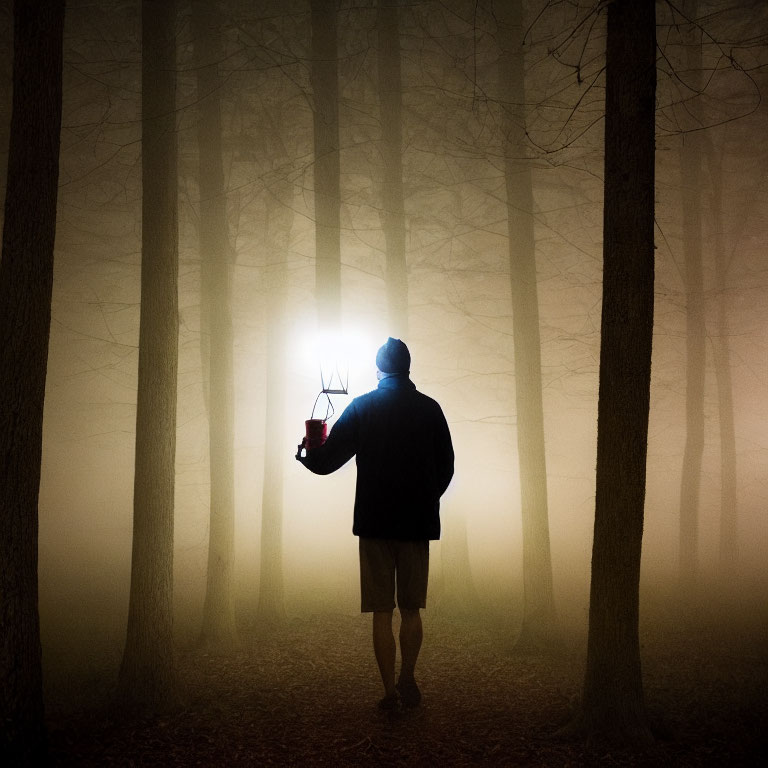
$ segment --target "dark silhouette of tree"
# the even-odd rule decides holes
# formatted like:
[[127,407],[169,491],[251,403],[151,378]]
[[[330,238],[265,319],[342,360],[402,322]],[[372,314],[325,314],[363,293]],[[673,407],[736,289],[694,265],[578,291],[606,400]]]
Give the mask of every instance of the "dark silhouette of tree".
[[435,600],[437,611],[444,610],[444,615],[456,618],[473,620],[482,612],[482,604],[472,577],[466,516],[453,510],[446,522],[440,544],[440,559],[441,569],[433,580],[430,574],[430,583],[435,582],[430,588]]
[[222,21],[218,3],[197,1],[193,5],[193,24],[197,79],[200,212],[201,292],[202,315],[207,321],[208,343],[202,348],[208,352],[208,395],[210,478],[210,519],[206,593],[204,605],[201,641],[208,646],[225,650],[236,645],[236,630],[233,595],[234,544],[234,395],[231,256],[233,252],[229,242],[222,148],[221,101],[221,82],[217,65],[222,58],[221,27]]
[[42,684],[40,632],[38,608],[38,507],[42,446],[43,416],[50,326],[62,100],[62,47],[64,16],[64,0],[43,0],[35,4],[18,1],[14,6],[13,91],[0,277],[0,628],[0,757],[8,765],[38,764],[44,761],[46,748]]
[[175,127],[175,3],[170,0],[142,0],[142,240],[141,293],[134,489],[134,511],[130,598],[126,643],[119,675],[118,699],[127,709],[157,713],[176,704],[177,688],[172,636],[173,540],[177,385],[178,303],[177,142]]
[[313,125],[314,147],[314,189],[316,240],[316,297],[320,327],[337,328],[340,321],[341,301],[340,215],[340,162],[338,86],[337,21],[336,0],[311,0],[311,80],[314,114]]
[[655,5],[627,0],[613,0],[607,11],[604,195],[603,293],[599,384],[595,522],[593,544],[586,674],[580,708],[563,734],[580,733],[623,743],[644,744],[652,740],[644,703],[639,642],[639,582],[643,526],[653,318],[654,259],[655,49]]
[[377,10],[379,107],[381,131],[380,149],[383,168],[382,201],[381,217],[386,246],[386,278],[389,326],[390,334],[406,339],[408,332],[408,295],[402,159],[402,95],[399,26],[399,9],[397,0],[378,0]]
[[12,3],[7,2],[0,6],[0,112],[5,115],[6,119],[0,120],[0,145],[3,149],[0,153],[0,227],[2,227],[2,218],[4,209],[5,193],[5,184],[7,168],[7,151],[9,140],[10,120],[12,96],[12,49],[13,45],[12,34],[13,19],[12,8]]
[[717,387],[721,472],[719,554],[718,568],[722,585],[728,590],[733,588],[733,576],[737,573],[739,562],[736,440],[730,346],[730,333],[727,306],[727,290],[728,262],[723,241],[723,230],[722,189],[723,179],[721,159],[716,153],[710,140],[704,140],[704,152],[707,162],[710,196],[710,218],[712,222],[712,243],[715,267],[715,282],[719,289],[714,347],[715,374]]
[[[706,337],[703,270],[702,257],[702,133],[696,130],[683,134],[680,152],[680,167],[682,192],[683,246],[685,269],[686,303],[686,435],[682,469],[680,499],[680,549],[679,572],[681,596],[686,602],[691,598],[698,582],[698,524],[704,436],[705,341]],[[701,30],[689,24],[684,39],[686,46],[685,84],[695,94],[701,93],[702,73]],[[683,4],[683,14],[690,19],[696,19],[697,0],[689,0]],[[697,99],[688,108],[693,118],[697,118]]]
[[526,156],[525,124],[524,35],[522,0],[496,4],[501,54],[499,61],[499,81],[502,85],[503,119],[502,123],[507,210],[515,372],[515,389],[522,525],[524,603],[522,629],[516,646],[521,649],[554,647],[558,640],[553,584],[549,529],[538,300],[535,249],[531,163]]

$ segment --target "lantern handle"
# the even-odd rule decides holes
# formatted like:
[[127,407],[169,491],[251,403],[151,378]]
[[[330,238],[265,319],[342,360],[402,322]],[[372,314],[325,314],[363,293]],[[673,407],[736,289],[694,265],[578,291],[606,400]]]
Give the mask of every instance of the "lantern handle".
[[327,422],[330,417],[331,419],[335,411],[331,399],[328,394],[327,390],[322,390],[317,396],[315,401],[313,405],[312,411],[311,418],[315,418],[315,410],[317,406],[319,400],[322,395],[325,395],[327,401],[325,417],[323,419],[324,422]]

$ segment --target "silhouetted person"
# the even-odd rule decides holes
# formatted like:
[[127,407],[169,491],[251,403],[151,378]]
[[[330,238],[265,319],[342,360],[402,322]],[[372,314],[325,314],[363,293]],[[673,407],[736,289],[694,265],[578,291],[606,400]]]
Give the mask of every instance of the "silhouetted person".
[[[353,531],[359,538],[362,612],[373,612],[373,646],[386,695],[378,704],[384,709],[395,708],[400,700],[404,706],[416,706],[422,698],[413,674],[423,638],[420,609],[426,607],[429,542],[440,538],[439,501],[454,473],[454,455],[448,426],[438,402],[417,391],[409,377],[410,354],[404,342],[391,338],[376,353],[378,388],[353,400],[338,419],[324,444],[307,450],[307,456],[296,458],[315,474],[330,474],[356,455],[357,475]],[[392,615],[396,604],[401,614],[400,642],[401,668],[397,685],[395,681],[396,646],[392,628]]]

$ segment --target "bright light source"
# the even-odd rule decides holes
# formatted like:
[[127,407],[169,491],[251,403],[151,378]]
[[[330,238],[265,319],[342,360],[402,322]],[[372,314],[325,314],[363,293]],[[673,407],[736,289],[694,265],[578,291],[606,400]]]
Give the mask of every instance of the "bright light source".
[[341,334],[333,334],[327,332],[319,335],[317,343],[321,382],[321,393],[328,394],[348,394],[350,353],[347,341]]
[[302,344],[304,365],[313,367],[320,373],[320,390],[312,410],[312,419],[322,394],[326,396],[327,406],[324,422],[335,410],[329,395],[348,395],[351,389],[360,390],[360,381],[350,383],[350,372],[353,378],[362,378],[360,371],[375,370],[375,349],[362,331],[345,329],[336,331],[317,331],[304,337]]

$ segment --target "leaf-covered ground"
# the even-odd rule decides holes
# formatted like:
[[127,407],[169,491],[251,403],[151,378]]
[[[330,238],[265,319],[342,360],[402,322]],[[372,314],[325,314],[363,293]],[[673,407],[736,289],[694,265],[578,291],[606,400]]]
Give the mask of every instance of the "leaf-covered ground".
[[172,716],[137,721],[113,716],[102,698],[109,686],[104,678],[89,691],[71,689],[49,692],[50,749],[54,765],[99,766],[600,766],[721,766],[766,765],[768,721],[766,651],[754,633],[667,630],[643,637],[645,690],[650,709],[665,730],[652,752],[641,753],[560,741],[551,738],[577,701],[583,669],[583,649],[569,646],[558,660],[512,653],[501,630],[470,621],[425,620],[425,641],[417,672],[424,699],[419,709],[387,714],[375,707],[382,693],[371,649],[369,616],[326,615],[289,621],[273,632],[244,632],[241,650],[227,658],[192,650],[181,651],[177,660],[186,703]]

